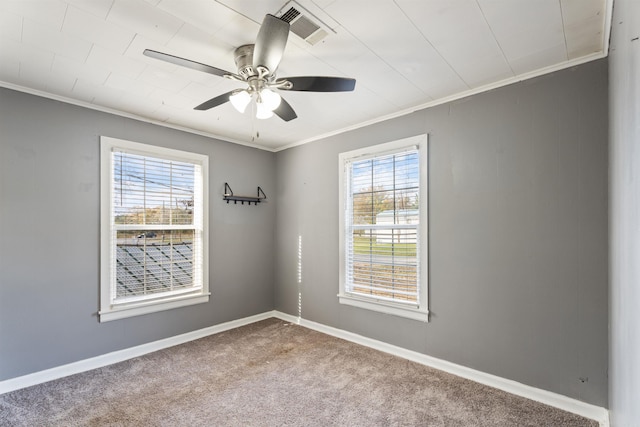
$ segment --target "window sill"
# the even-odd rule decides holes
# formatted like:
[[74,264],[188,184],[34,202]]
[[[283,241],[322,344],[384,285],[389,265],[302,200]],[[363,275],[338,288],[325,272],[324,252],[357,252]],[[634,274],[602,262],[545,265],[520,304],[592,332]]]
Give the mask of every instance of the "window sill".
[[142,315],[176,308],[208,302],[210,293],[203,294],[199,293],[194,295],[185,295],[153,301],[145,301],[124,306],[113,305],[110,309],[99,311],[99,316],[100,322],[104,322]]
[[423,310],[415,307],[403,306],[399,304],[395,304],[384,301],[370,299],[349,294],[339,294],[338,297],[340,303],[383,313],[407,318],[424,322],[428,322],[429,318],[429,314],[428,310]]

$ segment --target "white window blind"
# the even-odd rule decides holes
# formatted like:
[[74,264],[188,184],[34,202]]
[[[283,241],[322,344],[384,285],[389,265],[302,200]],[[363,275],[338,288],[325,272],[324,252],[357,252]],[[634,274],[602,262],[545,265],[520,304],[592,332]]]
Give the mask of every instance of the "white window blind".
[[348,163],[349,183],[347,239],[347,292],[375,297],[378,299],[417,305],[419,300],[418,239],[420,218],[419,203],[419,156],[416,147],[396,153],[378,156],[362,160],[355,160]]
[[113,302],[117,302],[162,293],[199,290],[202,285],[197,269],[201,258],[201,222],[194,208],[202,205],[202,200],[196,200],[196,181],[200,181],[201,171],[199,165],[118,151],[113,151],[114,177],[114,230],[113,237],[116,241],[116,288],[113,294]]
[[122,141],[118,143],[109,140],[103,147],[103,155],[108,156],[108,168],[102,179],[109,179],[108,224],[103,224],[103,236],[109,243],[102,248],[109,253],[103,260],[103,269],[108,270],[103,276],[103,285],[109,291],[102,293],[101,314],[170,301],[174,305],[181,298],[208,295],[205,277],[205,194],[203,186],[206,169],[206,156],[197,155]]
[[421,144],[426,135],[340,154],[342,195],[340,216],[342,224],[341,235],[340,302],[421,320],[427,320],[426,261],[426,173],[426,144]]

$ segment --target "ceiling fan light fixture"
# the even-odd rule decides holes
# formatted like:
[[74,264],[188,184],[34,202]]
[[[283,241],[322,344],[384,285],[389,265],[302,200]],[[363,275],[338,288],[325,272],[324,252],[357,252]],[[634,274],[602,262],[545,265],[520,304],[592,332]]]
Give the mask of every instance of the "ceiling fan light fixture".
[[250,94],[245,90],[241,90],[229,96],[229,100],[236,110],[243,114],[252,98]]
[[[254,44],[245,44],[235,49],[234,53],[238,74],[234,73],[198,62],[172,55],[148,49],[143,50],[144,55],[176,65],[211,74],[248,85],[245,89],[236,89],[214,97],[196,106],[194,110],[205,111],[230,101],[238,112],[244,114],[248,105],[255,99],[256,108],[252,110],[260,120],[276,115],[287,123],[298,116],[289,103],[278,94],[277,90],[312,92],[339,92],[354,91],[356,80],[347,78],[323,76],[308,76],[277,78],[276,72],[285,50],[289,32],[292,28],[292,24],[296,23],[296,28],[301,28],[305,25],[297,25],[298,21],[306,25],[306,21],[300,20],[301,10],[293,8],[287,20],[268,14],[264,18]],[[295,3],[291,0],[283,12],[287,12]],[[320,39],[309,40],[312,44]],[[318,31],[308,37],[315,37]]]

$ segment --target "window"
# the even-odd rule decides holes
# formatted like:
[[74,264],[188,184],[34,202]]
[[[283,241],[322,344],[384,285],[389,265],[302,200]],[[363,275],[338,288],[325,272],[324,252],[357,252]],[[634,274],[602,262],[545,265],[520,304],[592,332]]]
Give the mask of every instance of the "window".
[[341,303],[424,321],[428,321],[427,288],[428,266],[427,247],[427,134],[340,154],[340,288],[338,297]]
[[208,301],[207,243],[208,204],[207,199],[208,156],[147,145],[101,136],[101,279],[100,322],[109,321]]

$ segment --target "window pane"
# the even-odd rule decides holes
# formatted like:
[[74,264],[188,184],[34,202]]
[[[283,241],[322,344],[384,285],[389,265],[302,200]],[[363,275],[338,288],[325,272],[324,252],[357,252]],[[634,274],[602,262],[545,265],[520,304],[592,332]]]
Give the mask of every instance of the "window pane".
[[114,152],[114,185],[113,189],[115,224],[193,224],[194,192],[195,168],[193,164],[185,163],[163,159],[120,152]]
[[352,220],[354,224],[372,224],[381,223],[404,224],[408,221],[417,220],[419,184],[418,152],[410,152],[383,156],[372,159],[353,162],[351,168]]
[[418,188],[419,184],[418,155],[418,152],[404,153],[395,156],[395,189],[408,189],[412,188],[414,189]]
[[417,302],[418,292],[417,256],[417,240],[416,229],[391,229],[387,230],[357,230],[352,233],[352,249],[350,291],[356,293],[406,301]]
[[[394,205],[398,216],[416,216],[417,220],[417,210],[419,207],[419,196],[418,189],[407,189],[405,190],[397,190],[394,195]],[[395,222],[398,223],[405,223],[403,222]]]
[[194,266],[194,253],[193,246],[195,235],[194,230],[142,230],[134,231],[117,231],[116,254],[116,300],[131,297],[136,297],[163,292],[176,291],[192,288],[194,284],[193,278]]
[[373,187],[383,190],[393,190],[394,186],[394,160],[395,156],[386,156],[374,159],[372,167],[373,181]]
[[351,190],[354,192],[359,192],[372,187],[373,184],[372,179],[372,160],[364,160],[364,161],[353,162],[351,169],[352,174],[351,181]]
[[382,213],[383,217],[387,212],[391,212],[393,218],[393,210],[394,195],[392,191],[388,191],[373,189],[366,189],[368,190],[353,195],[352,215],[352,220],[354,224],[375,224]]

